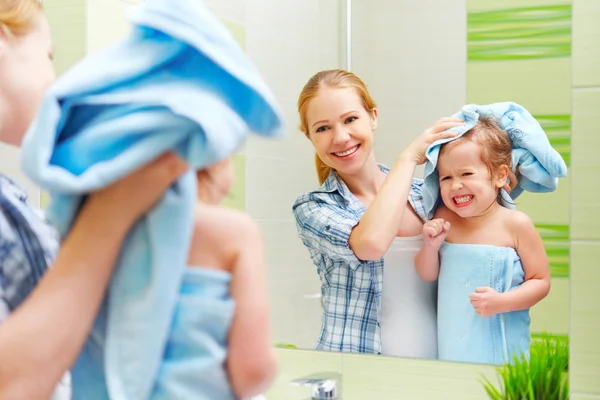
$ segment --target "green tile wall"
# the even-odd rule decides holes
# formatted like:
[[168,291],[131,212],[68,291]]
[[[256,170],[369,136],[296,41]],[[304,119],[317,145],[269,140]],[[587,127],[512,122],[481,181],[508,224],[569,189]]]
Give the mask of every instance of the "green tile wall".
[[[571,164],[571,23],[572,7],[570,1],[518,1],[490,2],[486,0],[468,0],[467,35],[467,99],[469,103],[485,104],[502,101],[514,101],[526,107],[538,120],[545,130],[553,146],[563,157],[567,165]],[[561,180],[558,191],[548,194],[536,194],[526,193],[517,199],[518,208],[528,214],[533,220],[543,240],[549,259],[553,283],[551,294],[532,309],[532,332],[547,332],[558,335],[567,335],[569,328],[569,268],[570,246],[570,215],[569,210],[571,177]]]
[[573,0],[573,101],[572,124],[572,185],[571,189],[572,207],[571,234],[572,239],[571,276],[571,344],[570,377],[572,398],[578,400],[600,399],[600,340],[597,335],[600,330],[600,264],[600,235],[597,230],[600,220],[600,188],[598,176],[600,161],[598,154],[600,143],[598,132],[598,111],[600,107],[600,2],[596,0]]

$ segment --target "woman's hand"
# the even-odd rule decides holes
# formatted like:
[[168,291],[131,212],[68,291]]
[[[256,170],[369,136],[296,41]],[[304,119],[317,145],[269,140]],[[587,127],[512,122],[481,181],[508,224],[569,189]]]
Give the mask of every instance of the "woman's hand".
[[119,221],[124,223],[128,228],[157,202],[168,188],[188,169],[187,164],[178,156],[170,152],[165,154],[107,187],[91,194],[85,207],[92,207],[99,212],[108,213],[115,222]]
[[518,182],[517,174],[518,175],[519,174],[518,165],[516,169],[516,174],[514,173],[509,169],[508,176],[509,180],[503,187],[504,190],[509,194],[511,193],[513,189],[517,186]]
[[464,121],[457,118],[442,118],[434,125],[426,130],[415,140],[410,144],[403,154],[407,155],[419,165],[425,163],[426,159],[425,153],[431,144],[438,140],[442,139],[455,137],[458,133],[446,131],[449,129],[465,125]]

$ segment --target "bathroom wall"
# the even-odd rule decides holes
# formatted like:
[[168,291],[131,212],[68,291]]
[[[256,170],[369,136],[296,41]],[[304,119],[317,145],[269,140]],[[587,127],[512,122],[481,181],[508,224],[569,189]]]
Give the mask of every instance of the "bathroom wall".
[[280,102],[288,124],[288,136],[279,141],[250,138],[245,149],[246,163],[246,186],[251,189],[246,192],[246,211],[258,221],[264,233],[269,269],[269,281],[274,337],[275,341],[304,348],[312,348],[316,342],[320,327],[321,308],[319,296],[320,285],[315,269],[306,250],[297,235],[292,210],[293,201],[301,194],[319,186],[314,167],[312,144],[298,130],[299,121],[296,109],[297,98],[306,81],[318,70],[342,67],[342,55],[340,49],[341,35],[340,0],[246,0],[247,29],[246,48],[249,57],[253,60]]
[[600,136],[598,132],[598,111],[600,107],[600,3],[596,0],[573,0],[572,83],[572,134],[571,149],[572,153],[571,176],[571,264],[570,272],[571,286],[571,324],[570,337],[571,353],[570,380],[573,400],[600,399],[600,340],[597,335],[600,330],[600,301],[599,303],[600,271],[598,261],[600,257],[600,234],[598,227],[600,220],[600,181],[597,176],[600,169],[600,158],[597,153],[600,148]]
[[[560,152],[569,167],[571,162],[571,0],[511,0],[500,3],[483,0],[467,0],[468,21],[467,26],[468,49],[467,82],[467,99],[469,103],[486,104],[501,101],[513,101],[522,105],[530,111],[542,125],[555,149]],[[548,297],[531,309],[532,333],[537,334],[544,332],[554,335],[567,336],[569,325],[569,200],[571,177],[561,180],[557,191],[549,194],[537,194],[525,193],[515,201],[519,209],[527,213],[533,220],[543,240],[550,263],[552,278],[552,288]]]
[[[441,118],[455,113],[466,101],[466,0],[424,0],[416,2],[409,0],[354,0],[353,5],[352,32],[352,70],[364,80],[379,107],[379,125],[375,137],[375,149],[378,162],[391,165],[399,154],[424,130]],[[420,167],[417,176],[422,175]]]

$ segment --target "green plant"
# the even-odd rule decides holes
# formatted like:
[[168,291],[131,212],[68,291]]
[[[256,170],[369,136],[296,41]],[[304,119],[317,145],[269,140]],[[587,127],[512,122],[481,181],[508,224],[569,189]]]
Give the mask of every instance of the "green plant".
[[501,385],[500,390],[486,378],[482,378],[484,387],[490,399],[495,400],[567,400],[569,396],[568,367],[569,352],[567,339],[544,334],[532,341],[529,361],[523,356],[515,356],[512,363],[504,365],[498,368]]

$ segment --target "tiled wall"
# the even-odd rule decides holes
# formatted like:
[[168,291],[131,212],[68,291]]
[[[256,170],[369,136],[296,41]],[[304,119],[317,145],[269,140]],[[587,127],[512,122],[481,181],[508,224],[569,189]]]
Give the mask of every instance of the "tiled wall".
[[[571,158],[570,133],[571,125],[571,0],[551,0],[543,2],[536,0],[513,0],[500,3],[483,0],[467,0],[468,21],[467,28],[468,48],[467,81],[468,103],[487,104],[500,101],[514,101],[528,109],[538,120],[544,128],[556,150],[560,152],[569,166]],[[568,333],[569,323],[569,197],[570,177],[561,180],[557,191],[549,194],[537,194],[525,193],[516,201],[518,208],[526,213],[533,219],[544,242],[552,273],[552,289],[549,296],[531,309],[532,324],[531,329],[534,334],[543,332],[563,336]]]
[[246,211],[261,224],[266,244],[269,268],[269,284],[274,335],[275,341],[305,348],[314,348],[320,327],[321,309],[320,300],[314,296],[320,292],[320,284],[315,268],[309,258],[308,253],[298,237],[291,208],[295,199],[301,194],[319,187],[313,163],[314,153],[311,144],[298,130],[299,120],[296,108],[296,103],[301,90],[308,79],[319,70],[341,67],[340,44],[340,0],[246,0],[247,20],[246,50],[281,103],[288,125],[288,136],[280,141],[251,138],[246,145]]
[[353,71],[364,80],[379,107],[379,125],[375,137],[375,149],[378,162],[390,165],[415,137],[439,119],[455,113],[466,103],[466,0],[422,0],[417,2],[409,0],[355,0],[353,4],[352,35]]
[[575,399],[600,399],[600,340],[598,336],[600,329],[600,264],[600,232],[598,228],[600,221],[600,180],[597,175],[600,168],[600,158],[598,152],[600,145],[598,114],[600,107],[600,3],[596,0],[573,0],[573,41],[572,52],[573,56],[572,159],[571,210],[571,338],[571,365],[570,370],[571,390]]

